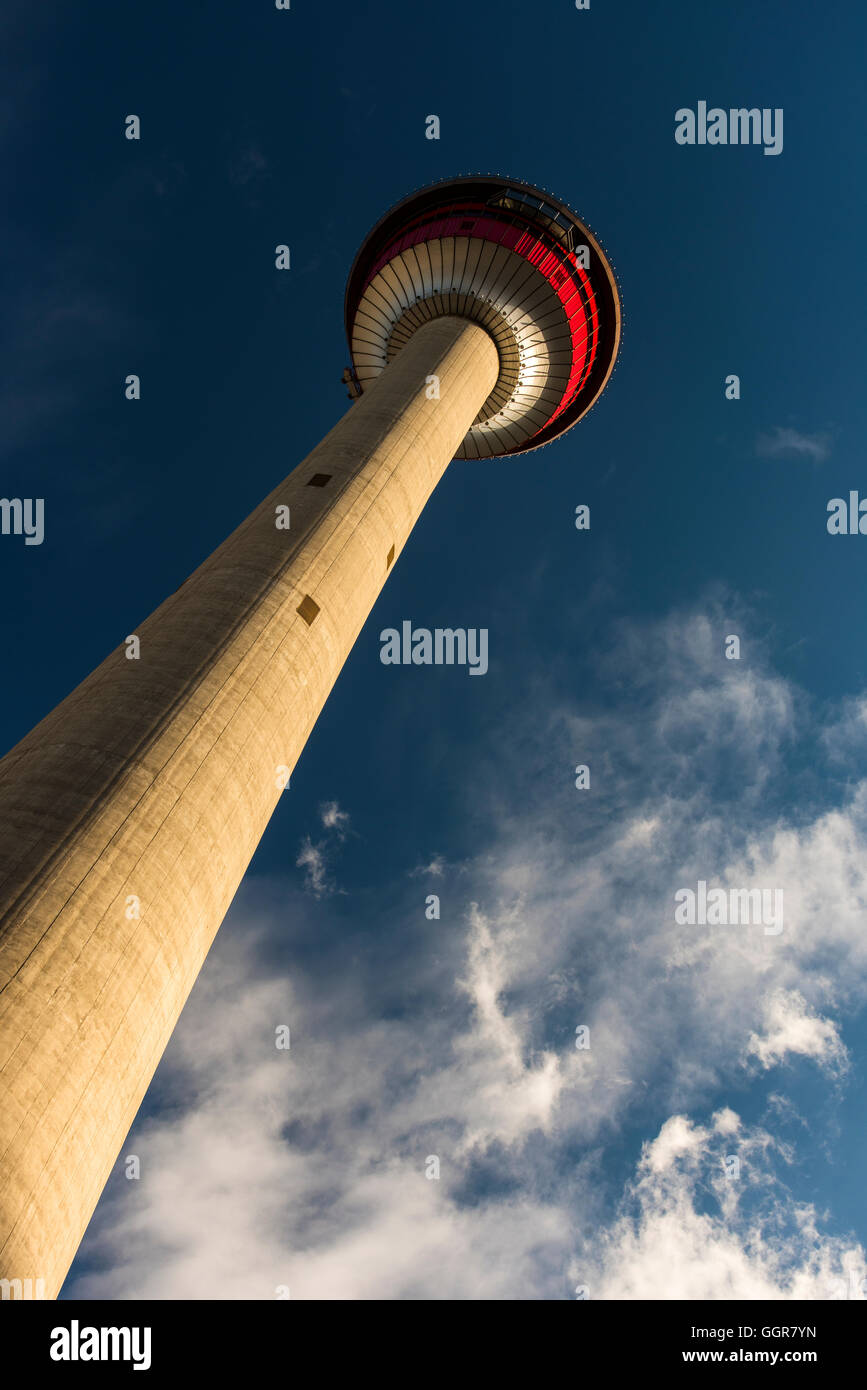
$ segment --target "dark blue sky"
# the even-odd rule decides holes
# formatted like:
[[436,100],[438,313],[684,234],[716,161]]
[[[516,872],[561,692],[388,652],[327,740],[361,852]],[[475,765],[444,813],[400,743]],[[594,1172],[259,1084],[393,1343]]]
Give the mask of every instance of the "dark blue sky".
[[[866,487],[864,367],[864,18],[852,5],[825,10],[797,0],[705,6],[594,0],[588,13],[566,2],[333,5],[294,0],[290,13],[257,2],[186,7],[158,2],[143,6],[8,5],[2,25],[3,303],[1,354],[2,495],[46,498],[46,538],[39,548],[1,537],[3,681],[0,720],[5,751],[120,642],[312,447],[344,410],[343,289],[357,245],[386,208],[418,186],[456,173],[501,172],[548,188],[586,219],[611,256],[622,286],[625,334],[618,368],[598,408],[561,442],[534,455],[486,464],[454,463],[421,519],[338,683],[250,870],[266,892],[301,894],[296,856],[324,801],[337,800],[353,825],[340,847],[340,890],[327,901],[331,936],[305,919],[281,966],[361,972],[406,949],[397,923],[411,870],[438,854],[451,864],[487,861],[498,828],[537,798],[559,799],[575,762],[591,760],[619,791],[575,823],[575,861],[609,818],[674,794],[649,746],[627,754],[608,729],[588,731],[614,707],[636,721],[667,679],[684,689],[667,617],[702,609],[715,635],[742,633],[745,667],[794,691],[799,723],[786,727],[744,821],[804,826],[844,803],[864,767],[860,725],[839,715],[867,684],[863,608],[867,539],[826,534],[827,499]],[[802,1154],[797,1198],[836,1202],[829,1230],[867,1233],[860,1196],[862,1069],[855,1065],[835,1113],[847,1162]],[[425,626],[487,626],[491,669],[483,681],[451,669],[382,667],[377,633],[408,618]],[[675,110],[698,104],[784,108],[784,149],[681,147],[674,142]],[[715,747],[699,733],[682,751],[710,806],[737,822],[741,763],[767,747],[739,741],[736,721]],[[610,1171],[626,1170],[662,1121],[663,1100],[638,1107],[620,1132]],[[828,1098],[802,1059],[789,1080],[815,1124]],[[431,981],[399,981],[379,1012],[403,1017]],[[763,1114],[767,1093],[729,1078],[747,1120]],[[587,743],[552,719],[567,704],[587,723]],[[291,245],[292,271],[274,270],[276,244]],[[591,504],[591,532],[573,527],[577,503]],[[142,401],[124,400],[124,378],[141,375]],[[141,116],[141,142],[123,138],[127,113]],[[845,1040],[865,1041],[852,1000]],[[740,375],[742,399],[724,399],[727,374]],[[709,1082],[702,1104],[735,1103]],[[440,115],[441,140],[424,138],[429,113]],[[466,898],[458,872],[450,885],[456,914]],[[818,768],[816,747],[840,755]]]
[[[156,4],[145,14],[46,6],[7,22],[6,161],[4,373],[6,495],[45,495],[49,523],[43,548],[0,547],[7,585],[23,585],[29,603],[6,615],[8,643],[33,680],[4,690],[5,739],[14,740],[202,558],[343,411],[342,292],[357,243],[386,206],[425,181],[479,169],[525,176],[569,200],[600,234],[620,274],[625,308],[624,348],[613,386],[598,412],[556,449],[484,469],[455,468],[400,569],[415,602],[450,601],[447,573],[426,584],[427,557],[446,529],[460,562],[451,579],[483,603],[516,601],[529,571],[567,558],[575,591],[586,590],[589,576],[610,578],[623,612],[656,608],[717,579],[757,597],[784,669],[821,695],[859,688],[864,672],[858,644],[859,544],[826,536],[825,502],[858,483],[854,441],[863,433],[861,378],[864,190],[850,152],[863,101],[859,44],[840,13],[818,20],[813,5],[729,5],[712,14],[687,6],[602,5],[580,13],[563,3],[526,8],[440,3],[434,14],[297,4],[291,12],[213,5],[196,18]],[[785,149],[776,159],[751,148],[682,148],[674,143],[674,109],[699,101],[785,108]],[[831,438],[831,460],[820,469],[807,458],[757,457],[756,437],[780,426]],[[573,498],[595,504],[593,539],[580,550],[570,531]],[[122,381],[130,370],[142,375],[142,402],[124,402]],[[134,110],[144,121],[140,144],[123,139],[123,116]],[[291,244],[293,272],[274,271],[273,246]],[[742,401],[724,401],[726,373],[741,375]],[[441,141],[424,139],[424,115],[438,112]],[[50,645],[32,613],[53,614]],[[563,612],[550,605],[553,638]]]

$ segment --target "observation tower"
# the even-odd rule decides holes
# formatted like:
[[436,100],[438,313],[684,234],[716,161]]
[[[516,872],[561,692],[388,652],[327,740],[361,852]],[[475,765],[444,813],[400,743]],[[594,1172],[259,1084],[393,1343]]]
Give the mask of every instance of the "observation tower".
[[498,351],[499,367],[496,385],[486,397],[455,453],[457,458],[487,458],[524,452],[550,442],[587,413],[606,385],[616,360],[620,331],[619,301],[614,275],[594,235],[565,205],[530,185],[489,177],[469,177],[438,183],[408,197],[390,210],[364,241],[349,276],[345,308],[354,379],[363,391],[378,378],[424,323],[453,316],[484,328]]
[[614,367],[620,336],[619,297],[611,267],[592,233],[564,204],[530,185],[494,177],[468,177],[426,187],[395,206],[366,237],[349,276],[345,307],[351,364],[344,375],[354,404],[321,442],[231,535],[60,704],[0,761],[0,1276],[18,1298],[34,1287],[55,1298],[203,961],[330,690],[425,504],[453,458],[482,460],[539,449],[572,427],[598,399]]

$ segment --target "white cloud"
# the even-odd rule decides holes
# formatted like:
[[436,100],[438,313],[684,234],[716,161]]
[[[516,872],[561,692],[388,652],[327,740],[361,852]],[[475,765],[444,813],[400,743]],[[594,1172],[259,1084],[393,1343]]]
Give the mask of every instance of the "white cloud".
[[836,716],[832,718],[822,732],[821,741],[827,755],[831,761],[848,767],[854,759],[862,760],[867,740],[867,696],[863,695],[848,697],[842,701]]
[[328,868],[333,849],[345,840],[350,820],[349,814],[341,809],[335,800],[321,804],[319,811],[320,819],[328,834],[325,838],[315,843],[309,835],[305,836],[296,859],[296,866],[304,869],[307,890],[318,899],[337,891],[333,882],[329,877]]
[[783,1061],[790,1053],[813,1058],[827,1068],[832,1069],[844,1067],[848,1060],[835,1023],[811,1013],[803,997],[797,990],[787,991],[777,990],[766,997],[763,1024],[764,1034],[752,1033],[747,1046],[747,1055],[755,1055],[763,1067],[767,1068]]
[[324,827],[343,833],[349,823],[349,814],[341,810],[336,800],[322,804],[320,808],[320,816]]
[[830,436],[823,432],[809,434],[800,432],[793,428],[776,426],[771,434],[762,434],[757,438],[757,451],[761,456],[772,457],[784,455],[798,455],[808,457],[817,462],[822,462],[827,459],[830,453]]
[[314,845],[308,835],[303,841],[296,860],[296,866],[306,869],[306,881],[309,889],[316,897],[320,897],[327,891],[326,868],[326,859],[322,845]]
[[[620,697],[597,711],[551,700],[532,728],[492,730],[498,748],[514,748],[508,810],[492,809],[493,840],[455,871],[468,896],[443,922],[422,920],[410,887],[405,911],[348,947],[327,910],[326,849],[306,839],[299,857],[320,905],[289,904],[282,882],[251,931],[249,912],[263,886],[247,885],[200,978],[160,1073],[173,1102],[131,1136],[144,1164],[141,1184],[115,1179],[89,1236],[108,1268],[80,1281],[78,1296],[265,1297],[287,1282],[295,1297],[398,1298],[572,1297],[571,1281],[591,1283],[594,1297],[811,1297],[856,1248],[822,1236],[820,1215],[794,1202],[774,1175],[791,1157],[778,1137],[742,1127],[724,1098],[730,1085],[757,1084],[781,1062],[842,1073],[841,1020],[867,998],[867,784],[847,788],[836,806],[790,819],[788,795],[775,802],[790,749],[822,740],[798,693],[751,657],[740,669],[721,654],[734,622],[721,603],[708,611],[618,631],[613,651],[597,658]],[[680,927],[674,921],[674,892],[701,879],[728,887],[783,887],[786,929],[770,938],[758,927]],[[607,1152],[637,1122],[649,1139],[633,1182],[612,1192]],[[305,911],[315,917],[316,950],[274,965],[288,915],[303,936]],[[746,1160],[740,1186],[725,1179],[719,1156],[733,1151]],[[579,760],[592,764],[592,793],[575,792],[569,770]],[[274,1027],[292,1027],[292,1052],[275,1051]],[[441,1160],[440,1181],[423,1176],[429,1154]],[[590,1048],[575,1048],[577,1026],[589,1028]],[[687,1118],[710,1107],[717,1112],[704,1127]],[[329,832],[340,834],[344,813],[335,808]],[[770,1106],[769,1115],[783,1126],[786,1107]],[[700,1197],[715,1193],[716,1214]]]
[[[696,1126],[681,1114],[668,1118],[655,1140],[644,1145],[634,1180],[628,1184],[618,1215],[606,1228],[595,1231],[582,1257],[571,1264],[573,1282],[587,1286],[591,1299],[687,1300],[826,1299],[837,1297],[840,1278],[861,1281],[867,1273],[863,1249],[850,1241],[821,1235],[813,1207],[792,1202],[773,1179],[764,1160],[773,1140],[761,1131],[743,1131],[730,1110],[715,1117],[709,1129]],[[740,1176],[729,1179],[722,1164],[729,1151],[741,1161]]]
[[425,876],[440,877],[444,874],[446,866],[446,862],[443,856],[435,854],[427,864],[419,865],[409,872],[411,877],[421,877]]

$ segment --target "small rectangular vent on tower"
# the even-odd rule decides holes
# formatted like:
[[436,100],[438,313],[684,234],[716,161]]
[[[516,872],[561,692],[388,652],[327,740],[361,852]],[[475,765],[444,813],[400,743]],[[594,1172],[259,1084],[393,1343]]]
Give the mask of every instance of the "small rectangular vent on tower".
[[333,475],[321,473],[315,473],[308,481],[306,485],[316,487],[325,487],[331,479]]
[[475,226],[475,221],[471,220],[463,220],[460,225],[460,230],[472,230]]
[[388,570],[395,559],[395,546],[393,543],[387,555],[386,566]]
[[309,595],[305,595],[301,602],[297,607],[297,611],[307,624],[311,625],[320,612],[319,606]]

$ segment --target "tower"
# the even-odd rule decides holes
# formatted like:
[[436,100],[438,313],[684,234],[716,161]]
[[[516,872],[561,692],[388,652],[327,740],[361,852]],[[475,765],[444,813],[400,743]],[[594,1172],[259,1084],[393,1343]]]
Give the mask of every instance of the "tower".
[[345,376],[354,404],[323,440],[197,570],[88,677],[0,761],[0,1280],[42,1281],[46,1296],[55,1297],[205,956],[316,719],[417,518],[452,458],[485,459],[532,450],[552,441],[583,416],[602,392],[614,367],[620,336],[619,300],[612,269],[588,228],[561,203],[527,184],[475,176],[422,189],[393,208],[365,239],[350,273],[344,308],[352,364]]

